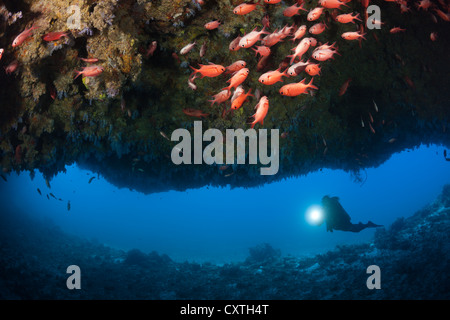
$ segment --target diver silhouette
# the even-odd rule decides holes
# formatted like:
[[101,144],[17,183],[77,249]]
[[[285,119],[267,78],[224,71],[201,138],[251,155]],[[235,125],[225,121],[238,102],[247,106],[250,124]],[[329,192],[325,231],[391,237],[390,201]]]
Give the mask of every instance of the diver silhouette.
[[350,222],[351,218],[341,205],[338,197],[334,197],[324,196],[322,199],[322,204],[324,211],[324,218],[326,223],[327,231],[333,232],[333,230],[337,230],[353,232],[359,232],[366,228],[371,228],[382,227],[382,225],[377,225],[370,221],[368,223],[364,224],[360,222],[357,224],[353,224]]

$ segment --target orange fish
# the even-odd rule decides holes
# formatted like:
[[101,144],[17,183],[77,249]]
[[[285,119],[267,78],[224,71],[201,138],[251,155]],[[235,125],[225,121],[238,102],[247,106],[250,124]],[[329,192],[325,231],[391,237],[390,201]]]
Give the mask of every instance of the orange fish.
[[310,82],[307,84],[305,84],[305,79],[297,83],[294,83],[288,84],[282,87],[279,91],[280,94],[286,96],[291,96],[291,97],[300,95],[301,94],[307,94],[309,89],[318,89],[316,86],[312,85],[313,81],[313,77]]
[[202,75],[201,78],[206,77],[216,77],[220,75],[225,71],[225,67],[221,65],[214,64],[210,63],[209,65],[204,65],[200,64],[199,63],[200,69],[196,69],[191,66],[190,67],[193,71],[194,69],[194,74],[199,73]]
[[25,30],[15,38],[12,44],[12,47],[16,47],[21,45],[26,39],[32,35],[32,31],[38,28],[33,25],[31,28]]
[[51,85],[50,90],[50,97],[54,100],[55,100],[57,96],[56,89],[54,86],[55,85]]
[[437,33],[436,32],[432,32],[430,35],[430,39],[433,41],[436,41],[437,39]]
[[157,41],[153,41],[149,46],[147,52],[146,50],[146,54],[145,54],[148,59],[149,56],[153,56],[154,53],[157,48]]
[[270,34],[270,33],[265,31],[265,27],[264,26],[262,30],[258,32],[256,27],[252,32],[251,32],[247,34],[243,37],[240,39],[239,46],[242,48],[249,48],[254,45],[257,41],[261,40],[260,38],[262,34]]
[[184,55],[190,52],[196,44],[195,40],[194,43],[191,43],[187,45],[180,50],[180,54],[183,55]]
[[233,13],[239,15],[245,15],[251,12],[256,9],[256,6],[262,6],[261,4],[257,3],[242,3],[233,9]]
[[282,68],[278,68],[278,69],[274,71],[270,71],[265,73],[259,77],[258,81],[263,84],[268,85],[272,85],[278,82],[282,82],[283,81],[282,78],[283,76],[288,77],[289,77],[287,73],[287,68],[284,72],[280,72],[280,69]]
[[291,41],[299,40],[300,39],[305,35],[307,30],[307,26],[305,25],[301,25],[296,31],[293,36],[293,40],[292,38]]
[[401,32],[405,32],[406,30],[407,29],[403,29],[399,27],[395,27],[391,29],[390,32],[392,34]]
[[336,50],[330,49],[324,49],[320,50],[315,50],[312,55],[312,56],[315,60],[323,62],[324,61],[331,59],[333,59],[333,55],[335,54],[339,54]]
[[241,39],[241,37],[239,36],[236,38],[230,43],[229,48],[230,51],[238,51],[240,48],[239,43]]
[[408,76],[404,76],[404,79],[405,81],[408,85],[409,86],[413,89],[415,89],[415,87],[414,83]]
[[230,78],[227,82],[231,83],[230,84],[229,86],[222,89],[222,90],[226,90],[230,91],[232,87],[233,88],[237,89],[236,88],[245,81],[249,73],[249,69],[248,68],[244,68],[240,70],[239,70],[235,75]]
[[420,0],[422,1],[418,1],[420,2],[416,4],[417,8],[417,10],[421,9],[424,10],[428,10],[429,6],[430,8],[432,4],[430,0]]
[[42,37],[43,40],[48,42],[53,41],[55,41],[60,39],[63,37],[67,37],[68,33],[66,32],[50,32]]
[[265,3],[272,4],[276,4],[281,2],[281,0],[264,0]]
[[100,66],[95,65],[87,67],[86,67],[81,71],[74,70],[77,75],[73,78],[75,79],[79,77],[77,76],[83,75],[83,77],[95,77],[101,74],[104,70],[104,68]]
[[319,65],[319,64],[310,64],[306,66],[305,71],[311,76],[321,75],[320,74],[321,69]]
[[309,33],[316,35],[320,34],[325,30],[326,26],[324,23],[318,23],[314,25],[309,29]]
[[6,68],[5,66],[5,73],[9,75],[10,74],[14,73],[18,68],[19,66],[19,64],[18,60],[14,60],[14,61],[10,63]]
[[448,22],[450,21],[450,13],[446,14],[442,11],[439,9],[434,9],[434,10],[441,19]]
[[224,102],[229,99],[231,95],[231,91],[227,90],[224,90],[213,96],[214,99],[212,100],[208,100],[208,102],[212,102],[211,104],[211,108],[214,104],[214,103],[218,103],[219,104]]
[[293,55],[288,55],[287,57],[291,58],[290,64],[294,64],[293,63],[297,57],[301,60],[304,53],[305,54],[308,50],[310,48],[311,42],[310,38],[305,38],[294,48],[290,50],[295,52],[294,53]]
[[346,32],[341,35],[343,39],[348,40],[357,40],[361,38],[363,39],[367,39],[364,37],[365,33],[361,34],[360,32]]
[[2,48],[0,48],[0,59],[1,61],[4,51],[4,49]]
[[240,108],[247,98],[247,97],[251,96],[253,97],[255,96],[251,94],[252,89],[251,89],[247,92],[249,93],[243,93],[238,96],[232,103],[231,109],[234,110],[236,110]]
[[232,102],[238,97],[245,92],[245,91],[242,86],[243,85],[241,85],[236,88],[234,93],[232,97],[231,98],[231,102]]
[[242,60],[238,60],[226,68],[227,72],[227,74],[229,73],[233,73],[238,71],[245,67],[246,67],[246,62]]
[[258,62],[257,65],[257,71],[259,72],[263,70],[267,67],[269,61],[269,57],[271,56],[267,56],[265,57],[261,57]]
[[258,53],[259,54],[262,56],[269,56],[271,52],[271,49],[269,47],[263,46],[257,46],[256,49],[254,48],[250,48],[254,51],[255,51],[255,57]]
[[204,113],[200,110],[188,108],[189,109],[184,109],[182,110],[186,115],[200,118],[209,116],[209,113]]
[[344,95],[348,88],[349,84],[351,80],[351,78],[350,78],[344,82],[339,91],[339,96],[340,96]]
[[251,128],[255,128],[253,127],[259,122],[262,126],[263,124],[264,118],[265,118],[268,112],[269,106],[269,101],[267,97],[263,96],[255,107],[256,110],[255,114],[250,117],[250,118],[254,120],[250,123],[252,125]]
[[340,9],[340,6],[345,5],[343,6],[349,7],[344,2],[337,0],[320,0],[319,3],[322,7],[330,9]]
[[354,16],[353,17],[351,13],[349,14],[342,14],[337,16],[336,19],[338,22],[343,23],[350,23],[350,22],[354,24],[356,22],[353,20],[362,21],[359,17],[359,13],[358,13]]
[[284,8],[283,15],[286,17],[291,17],[295,15],[298,15],[300,10],[307,11],[307,10],[303,8],[303,3],[299,6],[296,5],[298,4],[295,4],[285,9]]
[[275,31],[271,34],[260,40],[262,45],[270,47],[276,44],[282,40],[283,36],[284,35]]
[[262,19],[262,25],[267,28],[271,27],[270,26],[270,21],[269,16],[267,13]]
[[204,27],[209,30],[213,30],[217,28],[221,25],[221,22],[218,20],[214,21],[213,21],[206,23]]
[[307,20],[310,21],[314,21],[318,19],[322,15],[324,8],[322,7],[317,7],[309,12],[307,16]]
[[309,60],[307,62],[303,62],[303,60],[299,62],[290,66],[288,70],[288,74],[291,76],[296,76],[300,73],[303,72],[310,63]]
[[95,63],[99,61],[99,59],[95,58],[81,58],[79,59],[87,63]]

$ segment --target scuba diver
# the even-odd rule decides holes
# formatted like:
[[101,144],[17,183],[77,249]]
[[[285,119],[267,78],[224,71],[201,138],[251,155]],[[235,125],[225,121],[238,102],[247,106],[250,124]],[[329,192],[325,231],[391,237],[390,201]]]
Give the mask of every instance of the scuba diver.
[[352,224],[350,221],[351,219],[349,215],[344,209],[339,202],[339,197],[334,197],[324,196],[322,199],[322,204],[324,211],[324,217],[327,227],[327,231],[333,232],[333,230],[337,230],[353,232],[359,232],[366,228],[371,228],[382,227],[382,225],[377,225],[370,221],[368,223],[364,224],[360,222],[357,224]]

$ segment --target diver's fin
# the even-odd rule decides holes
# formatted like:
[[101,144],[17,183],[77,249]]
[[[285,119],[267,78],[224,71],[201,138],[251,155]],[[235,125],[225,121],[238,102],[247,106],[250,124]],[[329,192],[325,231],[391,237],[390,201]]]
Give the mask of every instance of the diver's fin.
[[379,225],[372,223],[374,222],[368,221],[368,223],[366,224],[368,228],[372,228],[383,227],[383,225]]

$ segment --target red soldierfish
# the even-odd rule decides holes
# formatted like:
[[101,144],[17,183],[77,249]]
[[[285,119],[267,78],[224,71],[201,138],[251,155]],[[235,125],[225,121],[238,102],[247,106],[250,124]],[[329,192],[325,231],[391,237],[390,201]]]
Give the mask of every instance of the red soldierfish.
[[32,35],[32,31],[38,28],[33,25],[31,28],[25,30],[15,38],[12,44],[12,47],[16,47],[21,45],[26,39]]
[[218,103],[219,104],[224,102],[229,99],[231,95],[231,91],[227,90],[224,90],[213,96],[214,99],[213,100],[209,100],[207,101],[212,102],[211,104],[211,108],[214,104],[214,103]]
[[322,7],[330,9],[338,9],[343,5],[349,7],[344,2],[337,0],[320,0],[319,3]]
[[293,65],[288,69],[288,74],[291,76],[296,76],[300,73],[304,71],[306,67],[310,64],[309,59],[307,62],[303,62],[303,60]]
[[238,71],[246,67],[246,62],[242,60],[237,60],[239,61],[236,61],[227,67],[226,68],[227,71],[226,74],[233,73]]
[[354,19],[355,20],[362,22],[362,21],[359,17],[359,13],[358,13],[354,16],[353,17],[352,13],[348,13],[350,14],[342,14],[337,16],[336,19],[339,22],[344,24],[346,23],[350,23],[350,22],[354,24],[355,23]]
[[251,12],[256,9],[256,6],[262,6],[261,4],[257,3],[242,3],[233,9],[233,13],[239,15],[245,15]]
[[201,78],[206,77],[216,77],[220,75],[225,71],[225,67],[221,65],[214,64],[210,63],[211,64],[205,65],[199,64],[200,68],[196,69],[191,66],[190,67],[193,71],[194,69],[194,74],[199,73],[202,75]]
[[15,60],[6,67],[5,66],[5,70],[6,74],[11,74],[15,72],[18,68],[19,66],[19,62],[16,60]]
[[236,88],[245,81],[249,73],[249,69],[247,68],[243,68],[235,73],[227,82],[231,83],[230,84],[229,86],[222,89],[222,90],[226,90],[230,91],[232,87],[233,88]]
[[100,66],[94,65],[92,66],[86,67],[81,71],[79,71],[75,70],[76,75],[77,74],[74,79],[76,79],[78,76],[83,75],[83,77],[95,77],[101,74],[104,70],[104,68]]
[[306,79],[304,79],[298,83],[294,83],[288,84],[282,87],[279,91],[280,94],[286,96],[291,96],[291,97],[300,95],[301,94],[307,94],[309,89],[318,89],[316,86],[312,85],[313,81],[313,77],[310,82],[308,84],[304,84]]
[[399,27],[395,27],[391,29],[390,32],[392,34],[406,31],[406,29],[403,29]]
[[254,97],[255,96],[251,94],[251,90],[253,89],[249,89],[248,93],[243,93],[238,96],[235,100],[233,100],[231,108],[232,110],[236,110],[240,108],[247,98],[250,96]]
[[307,20],[310,21],[314,21],[318,19],[322,14],[324,9],[323,7],[317,7],[309,12],[307,16]]
[[229,48],[230,51],[238,51],[240,48],[239,43],[241,39],[241,37],[239,36],[236,38],[230,43]]
[[55,41],[60,39],[63,37],[67,37],[68,33],[66,32],[50,32],[42,37],[43,40],[48,42],[53,41]]
[[306,72],[311,76],[321,75],[320,74],[321,68],[320,68],[319,64],[309,64],[305,69]]
[[295,31],[292,41],[298,40],[302,38],[306,33],[307,29],[307,27],[306,25],[302,25]]
[[99,61],[99,59],[95,58],[81,58],[79,59],[87,63],[95,63]]
[[263,27],[269,28],[270,26],[270,21],[269,16],[267,13],[262,19],[262,23]]
[[334,54],[339,54],[336,50],[330,49],[324,49],[320,50],[315,50],[312,55],[313,58],[318,61],[328,61],[326,60],[332,59]]
[[340,96],[344,95],[348,88],[349,84],[351,80],[351,78],[350,78],[344,82],[339,91],[339,96]]
[[283,15],[286,17],[291,17],[295,15],[298,15],[300,10],[307,11],[307,10],[303,8],[303,3],[299,6],[297,6],[297,3],[293,5],[289,7],[288,7],[283,11]]
[[259,77],[258,81],[263,84],[268,85],[272,85],[276,83],[277,82],[283,82],[282,77],[282,76],[289,77],[287,73],[287,68],[284,72],[280,72],[280,68],[274,71],[270,71],[265,73]]
[[221,22],[218,20],[214,21],[212,21],[205,24],[204,27],[209,30],[213,30],[217,28],[221,25]]
[[365,40],[366,38],[364,37],[365,33],[361,34],[360,32],[346,32],[342,34],[341,37],[346,40],[359,40],[361,38]]
[[153,56],[154,53],[157,47],[157,41],[153,41],[149,46],[147,51],[146,53],[146,57]]
[[1,61],[4,51],[4,50],[2,47],[0,50],[0,59]]
[[206,53],[207,49],[207,42],[205,41],[201,47],[199,52],[199,56],[202,57],[204,57]]
[[200,110],[188,108],[189,109],[184,109],[182,110],[186,115],[200,118],[209,116],[209,113],[204,113]]
[[254,52],[255,50],[255,57],[258,53],[262,56],[269,56],[271,52],[271,49],[269,47],[263,46],[257,46],[256,49],[252,48],[251,48]]
[[269,106],[269,101],[267,97],[263,96],[255,107],[256,111],[254,115],[251,118],[255,119],[251,122],[251,129],[252,127],[253,129],[256,124],[257,123],[261,123],[259,124],[263,125],[264,118],[265,118],[268,112]]
[[297,47],[290,50],[295,52],[294,53],[293,55],[288,55],[287,57],[291,58],[290,65],[291,63],[291,66],[297,57],[301,60],[304,53],[305,54],[307,52],[310,47],[311,43],[311,40],[308,38],[304,38],[297,46]]
[[183,55],[184,55],[191,51],[196,44],[196,42],[189,44],[184,47],[180,50],[180,54]]
[[240,39],[239,46],[242,48],[248,48],[252,46],[258,41],[259,41],[262,34],[270,34],[270,33],[265,31],[265,27],[264,26],[262,30],[258,32],[256,27],[252,32],[251,32],[247,34],[243,37]]
[[326,26],[324,23],[318,23],[316,24],[315,24],[309,29],[309,33],[316,35],[320,34],[325,30]]

